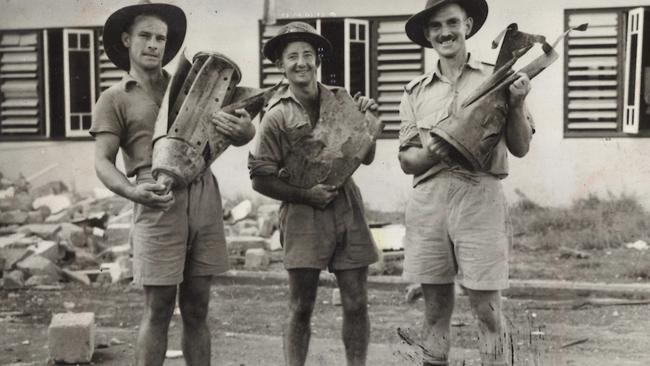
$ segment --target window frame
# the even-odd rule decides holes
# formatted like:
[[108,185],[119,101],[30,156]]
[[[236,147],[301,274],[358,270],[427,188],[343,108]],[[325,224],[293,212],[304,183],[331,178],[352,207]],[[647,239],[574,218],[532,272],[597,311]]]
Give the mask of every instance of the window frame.
[[[640,6],[623,6],[625,7],[571,8],[564,9],[564,20],[563,18],[564,29],[568,29],[570,15],[584,13],[607,13],[616,12],[619,19],[617,30],[617,56],[619,62],[617,66],[617,95],[616,99],[617,105],[616,111],[617,115],[617,124],[616,131],[573,131],[568,129],[569,122],[569,87],[568,83],[569,79],[569,46],[568,39],[564,41],[563,78],[563,138],[637,138],[650,137],[650,128],[640,129],[638,133],[633,134],[623,132],[623,114],[625,82],[625,67],[627,44],[627,18],[626,14],[631,10]],[[646,10],[650,10],[650,6],[643,6]]]

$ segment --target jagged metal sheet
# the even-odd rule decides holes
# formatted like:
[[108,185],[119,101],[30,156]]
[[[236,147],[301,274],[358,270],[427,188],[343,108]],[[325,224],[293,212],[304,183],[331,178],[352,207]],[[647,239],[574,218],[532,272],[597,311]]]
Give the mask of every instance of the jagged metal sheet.
[[360,112],[355,102],[347,92],[334,93],[333,98],[324,98],[320,110],[320,119],[311,132],[303,135],[295,142],[282,170],[279,175],[293,186],[309,188],[319,184],[326,184],[341,187],[360,165],[370,150],[383,129],[384,125],[373,113],[369,112],[364,113]]

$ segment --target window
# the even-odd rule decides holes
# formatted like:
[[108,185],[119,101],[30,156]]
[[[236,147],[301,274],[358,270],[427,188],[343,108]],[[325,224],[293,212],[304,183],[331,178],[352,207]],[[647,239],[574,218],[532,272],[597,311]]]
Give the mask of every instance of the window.
[[121,80],[125,72],[118,69],[107,57],[103,49],[101,28],[89,29],[61,29],[0,31],[0,140],[90,138],[88,131],[92,122],[92,111],[97,98],[101,92]]
[[[424,72],[424,58],[422,48],[409,40],[403,30],[407,17],[399,17],[358,19],[344,18],[330,18],[301,20],[312,25],[332,43],[335,52],[323,61],[318,77],[324,84],[343,86],[353,95],[358,91],[377,100],[379,104],[379,117],[386,124],[382,138],[396,138],[399,131],[399,105],[404,85]],[[279,70],[268,60],[262,59],[260,67],[262,87],[269,87],[280,81],[282,76]],[[300,19],[283,19],[272,25],[260,24],[260,39],[262,45],[276,33],[283,24]],[[376,53],[376,57],[369,56]]]
[[571,32],[565,44],[565,122],[564,133],[566,137],[601,137],[650,136],[650,56],[650,27],[644,25],[644,19],[648,18],[650,8],[615,8],[611,9],[572,9],[565,12],[566,27],[572,27],[584,23],[589,23],[589,29],[584,32]]

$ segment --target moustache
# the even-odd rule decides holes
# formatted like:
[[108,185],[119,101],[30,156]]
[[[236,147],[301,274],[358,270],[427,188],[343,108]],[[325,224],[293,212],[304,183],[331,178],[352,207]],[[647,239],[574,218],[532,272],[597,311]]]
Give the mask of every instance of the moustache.
[[452,41],[456,39],[456,37],[449,35],[451,36],[444,36],[438,37],[438,40],[436,40],[440,43],[443,43],[447,41]]

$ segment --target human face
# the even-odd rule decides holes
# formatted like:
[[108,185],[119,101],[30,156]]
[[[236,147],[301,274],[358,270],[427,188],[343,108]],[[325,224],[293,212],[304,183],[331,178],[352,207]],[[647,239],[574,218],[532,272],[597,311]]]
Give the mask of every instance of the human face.
[[466,37],[472,29],[473,19],[468,17],[464,9],[457,4],[450,4],[443,7],[433,14],[431,16],[424,31],[427,39],[440,57],[447,58],[452,58],[465,53],[466,49],[465,41]]
[[316,75],[319,64],[319,59],[314,47],[310,43],[302,41],[295,41],[288,44],[284,49],[278,63],[278,67],[284,74],[290,83],[295,85],[306,86],[317,81]]
[[122,38],[123,44],[129,51],[131,68],[135,67],[144,70],[154,70],[162,67],[162,61],[165,49],[168,28],[165,22],[158,17],[147,15],[142,15],[135,18],[129,32],[122,32]]

